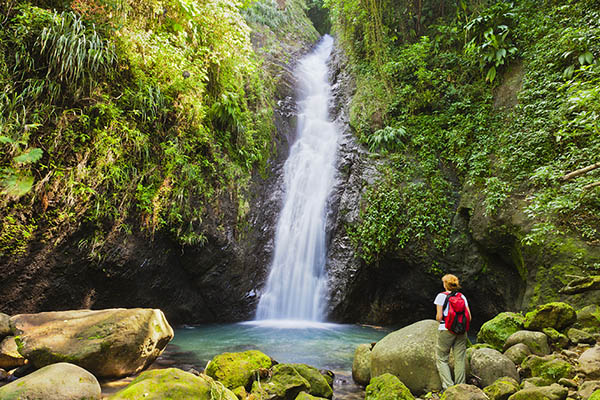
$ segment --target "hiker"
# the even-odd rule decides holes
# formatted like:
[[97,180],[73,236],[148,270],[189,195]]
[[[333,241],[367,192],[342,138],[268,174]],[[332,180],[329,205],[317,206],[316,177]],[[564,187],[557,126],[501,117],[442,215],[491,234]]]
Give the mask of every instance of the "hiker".
[[[438,335],[436,351],[436,364],[441,381],[443,390],[455,384],[465,383],[466,379],[465,372],[465,357],[467,337],[467,332],[471,314],[466,297],[457,291],[460,289],[459,279],[454,275],[448,274],[442,277],[442,281],[445,291],[437,295],[434,301],[437,310],[436,315],[436,320],[440,322],[438,330]],[[454,362],[455,382],[453,382],[449,365],[449,353],[453,348]]]

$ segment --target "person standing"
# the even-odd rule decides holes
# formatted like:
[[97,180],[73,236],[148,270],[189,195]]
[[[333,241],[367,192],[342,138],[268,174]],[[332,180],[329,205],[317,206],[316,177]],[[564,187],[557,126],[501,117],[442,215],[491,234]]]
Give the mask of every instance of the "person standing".
[[[469,321],[471,315],[466,297],[457,291],[461,288],[458,278],[454,275],[448,274],[442,277],[442,281],[445,291],[437,295],[434,301],[436,308],[436,320],[440,322],[438,330],[438,334],[436,350],[436,364],[442,385],[442,390],[446,390],[448,387],[466,382],[465,367],[465,355],[466,351],[467,335],[466,331],[460,334],[456,334],[448,330],[444,319],[448,317],[450,305],[449,298],[452,296],[462,296],[467,314],[466,317]],[[449,363],[449,355],[452,348],[454,356],[454,364],[455,382],[452,379]]]

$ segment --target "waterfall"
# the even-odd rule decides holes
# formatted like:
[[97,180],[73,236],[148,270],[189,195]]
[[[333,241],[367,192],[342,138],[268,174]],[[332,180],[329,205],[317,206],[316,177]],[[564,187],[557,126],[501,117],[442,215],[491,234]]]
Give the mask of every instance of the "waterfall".
[[323,303],[326,286],[325,264],[326,260],[326,222],[327,202],[334,180],[338,133],[334,124],[329,121],[328,109],[331,96],[331,88],[328,82],[328,70],[326,62],[333,48],[333,39],[326,34],[314,51],[300,60],[296,73],[299,87],[297,138],[284,165],[284,176],[285,194],[283,206],[276,228],[274,254],[269,276],[263,294],[260,298],[256,316],[256,320],[293,320],[322,321],[324,317],[324,307]]

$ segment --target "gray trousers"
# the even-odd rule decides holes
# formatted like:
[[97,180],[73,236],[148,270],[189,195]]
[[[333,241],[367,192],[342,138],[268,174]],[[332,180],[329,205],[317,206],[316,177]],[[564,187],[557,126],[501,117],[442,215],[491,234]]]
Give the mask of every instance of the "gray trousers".
[[[438,335],[436,351],[436,364],[441,381],[443,390],[455,384],[466,383],[465,368],[465,358],[467,338],[466,333],[461,335],[455,335],[445,330],[438,331]],[[449,365],[449,356],[451,348],[453,350],[454,360],[454,364],[455,382],[453,381]]]

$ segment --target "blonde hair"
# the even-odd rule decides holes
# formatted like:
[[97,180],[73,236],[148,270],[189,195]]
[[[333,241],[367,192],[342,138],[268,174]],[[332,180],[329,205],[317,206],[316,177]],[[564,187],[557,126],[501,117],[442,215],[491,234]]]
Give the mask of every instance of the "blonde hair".
[[458,277],[454,275],[450,274],[447,274],[442,277],[442,281],[444,285],[445,288],[451,291],[453,291],[457,290],[461,288]]

